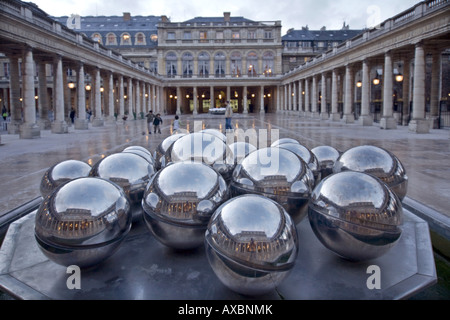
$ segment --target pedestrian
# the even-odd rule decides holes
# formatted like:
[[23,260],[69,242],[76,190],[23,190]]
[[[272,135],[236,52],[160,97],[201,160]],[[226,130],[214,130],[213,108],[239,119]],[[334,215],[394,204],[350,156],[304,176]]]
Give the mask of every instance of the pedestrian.
[[2,116],[5,122],[7,120],[8,114],[7,110],[5,105],[3,105],[2,112]]
[[89,123],[92,115],[92,112],[90,108],[88,106],[86,110],[86,116]]
[[74,108],[72,107],[70,112],[70,116],[69,114],[71,121],[71,123],[74,124],[75,113],[76,113]]
[[231,124],[231,120],[233,113],[231,106],[229,101],[226,101],[226,105],[225,118],[226,121],[225,130],[231,130],[233,129]]
[[155,116],[152,111],[153,110],[149,110],[148,114],[146,116],[147,120],[148,132],[150,135],[152,131],[153,120],[154,122]]
[[155,118],[153,122],[154,127],[154,131],[155,135],[157,130],[161,135],[160,125],[164,122],[163,121],[159,113],[158,113]]
[[180,127],[180,123],[179,116],[177,115],[175,115],[175,119],[173,123],[173,133],[179,133]]

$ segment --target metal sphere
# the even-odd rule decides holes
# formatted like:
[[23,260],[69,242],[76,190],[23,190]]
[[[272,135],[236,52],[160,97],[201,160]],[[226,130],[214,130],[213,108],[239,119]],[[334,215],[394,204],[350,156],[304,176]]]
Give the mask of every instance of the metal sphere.
[[321,174],[319,166],[318,160],[314,154],[306,147],[298,143],[295,143],[286,142],[279,144],[277,147],[289,150],[289,151],[293,152],[305,161],[309,167],[312,171],[313,172],[315,181],[320,181],[321,179]]
[[323,245],[340,256],[353,261],[363,261],[373,259],[383,255],[396,244],[402,233],[400,226],[402,222],[403,212],[401,202],[395,194],[379,179],[366,173],[348,171],[331,175],[323,180],[314,190],[311,196],[308,213],[311,226],[314,232]]
[[216,129],[204,129],[199,132],[203,133],[206,133],[211,134],[222,140],[222,141],[226,143],[227,141],[227,137],[220,131]]
[[203,132],[195,132],[184,136],[175,141],[166,152],[165,157],[165,161],[166,165],[172,162],[174,163],[178,162],[189,161],[202,162],[214,168],[223,176],[226,181],[229,181],[235,166],[233,153],[226,143],[221,139],[214,135]]
[[282,138],[276,141],[271,144],[271,147],[278,147],[283,144],[289,143],[300,144],[297,140],[290,138]]
[[209,223],[205,236],[205,243],[208,260],[214,272],[222,283],[233,291],[246,295],[262,295],[275,289],[285,278],[294,266],[298,253],[298,239],[295,225],[287,212],[277,203],[265,197],[257,195],[244,195],[232,199],[226,202],[216,210]]
[[245,142],[236,142],[229,145],[229,146],[233,153],[235,162],[236,164],[241,163],[244,158],[249,154],[252,152],[257,150],[257,148],[253,145],[249,143]]
[[233,197],[245,194],[257,194],[265,196],[279,203],[291,216],[297,225],[307,214],[307,205],[312,191],[314,187],[314,177],[312,172],[306,163],[299,157],[291,151],[281,148],[276,147],[274,148],[266,148],[260,149],[249,154],[241,163],[237,165],[232,177],[230,188]]
[[154,167],[145,159],[137,154],[125,152],[121,152],[107,156],[96,163],[91,169],[90,176],[103,178],[111,181],[122,187],[131,204],[134,218],[136,220],[142,213],[141,201],[147,185],[149,183],[150,179],[155,173]]
[[336,149],[330,146],[319,146],[310,150],[316,157],[318,161],[318,166],[321,173],[321,180],[333,173],[333,168],[336,162],[340,155],[340,152]]
[[130,153],[138,155],[142,157],[146,160],[154,167],[155,163],[153,156],[148,152],[137,149],[127,149],[122,151],[124,153]]
[[209,220],[216,208],[228,199],[228,189],[225,181],[219,173],[205,164],[197,162],[179,162],[167,166],[159,171],[148,185],[141,203],[144,210],[144,219],[148,227],[158,241],[167,246],[177,249],[193,249],[202,245],[204,241],[204,234]]
[[56,188],[65,183],[74,179],[81,177],[88,177],[91,169],[90,165],[84,162],[76,160],[67,160],[56,164],[49,168],[44,174],[41,180],[40,187],[40,192],[43,197],[50,195]]
[[352,148],[343,153],[337,160],[333,169],[334,173],[349,171],[364,172],[375,176],[388,185],[399,198],[403,201],[407,193],[408,179],[405,169],[397,157],[390,152],[380,147],[366,145]]
[[96,265],[111,256],[119,246],[131,228],[131,218],[130,205],[122,189],[114,183],[103,179],[91,177],[75,179],[57,188],[49,197],[45,198],[36,214],[35,223],[35,236],[38,246],[49,259],[63,266],[76,265],[82,268]]
[[179,133],[181,134],[174,134],[166,138],[159,144],[154,153],[153,157],[155,161],[155,170],[159,170],[163,167],[165,167],[165,156],[166,152],[173,143],[180,138],[187,135],[183,133],[183,134]]

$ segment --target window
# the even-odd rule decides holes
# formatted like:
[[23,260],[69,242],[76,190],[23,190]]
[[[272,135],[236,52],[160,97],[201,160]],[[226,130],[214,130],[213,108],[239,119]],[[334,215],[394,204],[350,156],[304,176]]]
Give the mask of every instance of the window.
[[248,31],[248,39],[256,39],[256,32],[254,31]]
[[117,45],[117,39],[115,34],[113,33],[108,33],[106,37],[106,45]]
[[192,77],[193,71],[193,57],[191,53],[184,53],[182,57],[182,63],[183,77],[188,78]]
[[198,73],[199,77],[208,77],[209,75],[209,70],[210,58],[209,54],[205,52],[201,52],[198,57]]
[[226,58],[224,53],[220,52],[216,54],[214,58],[214,64],[215,76],[218,77],[224,77],[225,75],[225,62]]
[[130,34],[126,33],[123,33],[121,36],[121,45],[129,45],[133,44],[131,42],[131,38]]
[[168,32],[167,35],[167,40],[175,40],[175,32]]
[[232,39],[239,39],[240,37],[240,32],[238,31],[233,31],[232,34]]
[[247,72],[248,76],[252,77],[253,76],[257,76],[257,60],[258,58],[256,53],[254,52],[250,52],[247,57]]
[[264,31],[264,39],[273,39],[272,35],[272,31],[271,30],[269,31]]
[[224,35],[223,31],[217,31],[216,34],[216,39],[218,40],[222,40],[224,39]]
[[199,36],[200,42],[206,42],[207,40],[207,32],[205,31],[200,31]]
[[177,74],[177,57],[175,53],[168,53],[166,57],[166,68],[167,76],[170,77],[175,77]]
[[231,65],[231,72],[232,76],[237,77],[238,77],[241,75],[242,65],[242,58],[240,53],[238,52],[233,52],[230,57]]
[[94,40],[94,41],[99,43],[102,44],[102,37],[99,33],[95,33],[93,34],[92,35],[92,40]]
[[4,62],[3,65],[4,73],[4,77],[9,78],[10,72],[10,68],[9,70],[10,64],[8,62]]
[[135,44],[138,45],[145,45],[146,43],[145,35],[141,32],[137,33],[135,37],[136,37]]
[[271,76],[273,75],[274,61],[274,54],[271,52],[265,52],[263,55],[263,70],[264,68],[263,74],[266,76]]
[[185,31],[183,35],[183,39],[186,40],[191,40],[192,36],[191,38],[191,32],[189,31]]

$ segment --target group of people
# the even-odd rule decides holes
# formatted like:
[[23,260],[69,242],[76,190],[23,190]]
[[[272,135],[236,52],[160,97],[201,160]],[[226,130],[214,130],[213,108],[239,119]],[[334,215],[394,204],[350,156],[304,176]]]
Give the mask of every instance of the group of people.
[[159,134],[161,134],[161,130],[160,127],[163,123],[163,121],[160,114],[159,113],[155,115],[154,115],[152,110],[150,110],[146,116],[147,120],[148,132],[148,134],[152,134],[152,127],[155,134],[156,134],[157,130]]

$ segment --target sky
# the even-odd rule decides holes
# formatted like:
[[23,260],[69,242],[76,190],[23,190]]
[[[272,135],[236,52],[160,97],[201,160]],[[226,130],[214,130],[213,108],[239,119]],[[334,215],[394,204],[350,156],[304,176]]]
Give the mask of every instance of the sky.
[[341,29],[344,23],[352,29],[359,29],[375,27],[380,23],[396,15],[420,2],[420,0],[279,0],[156,0],[29,0],[34,3],[51,16],[69,16],[73,14],[99,16],[120,16],[125,12],[130,12],[132,16],[140,15],[144,16],[151,15],[158,16],[165,15],[170,18],[171,22],[182,22],[197,17],[222,17],[224,12],[230,12],[232,16],[242,16],[253,21],[275,21],[280,20],[282,24],[282,35],[290,28],[299,29],[307,25],[311,30],[317,30],[324,26],[329,30]]

